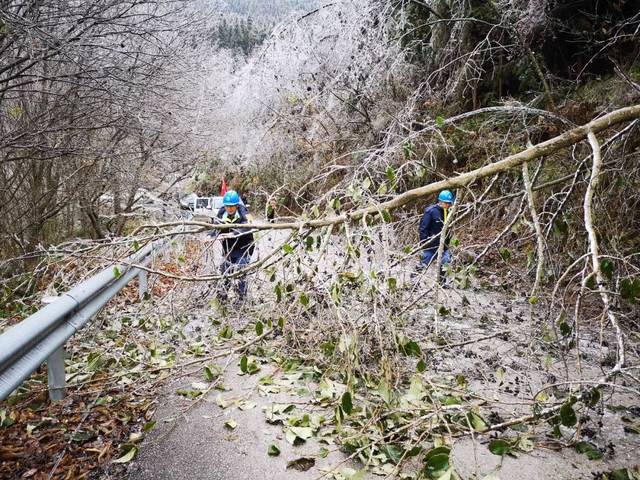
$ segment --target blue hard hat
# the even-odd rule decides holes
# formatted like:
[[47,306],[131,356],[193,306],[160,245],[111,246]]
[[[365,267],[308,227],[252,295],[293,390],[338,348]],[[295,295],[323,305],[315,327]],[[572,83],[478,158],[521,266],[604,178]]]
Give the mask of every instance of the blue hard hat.
[[237,192],[233,190],[228,190],[225,194],[223,198],[223,205],[226,206],[235,206],[240,204],[240,197]]
[[447,190],[442,190],[438,196],[438,201],[449,203],[453,203],[454,201],[454,196],[451,191]]

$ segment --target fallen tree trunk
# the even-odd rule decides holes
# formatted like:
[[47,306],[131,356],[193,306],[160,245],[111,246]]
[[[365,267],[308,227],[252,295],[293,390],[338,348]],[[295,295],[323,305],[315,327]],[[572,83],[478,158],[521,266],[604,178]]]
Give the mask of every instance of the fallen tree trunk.
[[[589,132],[598,133],[620,123],[640,118],[640,104],[613,111],[582,126],[577,127],[546,141],[533,146],[499,161],[450,178],[410,190],[398,195],[391,200],[331,217],[285,223],[252,223],[243,225],[243,227],[261,230],[280,229],[294,229],[315,228],[358,220],[369,215],[375,215],[401,207],[409,203],[445,189],[459,188],[468,185],[478,179],[490,176],[502,172],[544,156],[547,156],[561,149],[575,144],[587,138]],[[155,225],[142,225],[135,230],[132,235],[146,229],[156,229],[190,225],[202,227],[202,231],[215,229],[222,230],[237,228],[235,224],[220,224],[216,225],[203,222],[186,222],[172,222]]]

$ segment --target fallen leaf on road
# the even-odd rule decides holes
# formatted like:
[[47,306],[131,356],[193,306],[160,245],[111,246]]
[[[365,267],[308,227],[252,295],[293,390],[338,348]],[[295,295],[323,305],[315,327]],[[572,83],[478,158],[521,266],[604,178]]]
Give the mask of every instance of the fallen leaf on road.
[[300,471],[306,471],[315,465],[315,459],[308,457],[300,457],[300,458],[287,462],[287,469],[294,469]]

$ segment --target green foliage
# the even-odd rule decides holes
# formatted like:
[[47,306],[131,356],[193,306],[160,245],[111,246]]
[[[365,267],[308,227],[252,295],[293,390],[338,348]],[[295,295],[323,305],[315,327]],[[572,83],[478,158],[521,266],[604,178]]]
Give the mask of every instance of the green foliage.
[[620,294],[623,299],[628,301],[634,305],[639,298],[640,300],[640,276],[635,278],[626,278],[621,281],[620,286]]
[[10,426],[14,424],[15,422],[14,418],[11,415],[9,411],[2,409],[4,410],[0,410],[0,428],[5,428]]
[[608,472],[602,474],[595,479],[598,480],[638,480],[640,477],[640,466],[636,466],[634,467],[618,469]]
[[133,446],[129,446],[129,447],[125,454],[119,458],[115,460],[112,461],[112,463],[117,464],[124,464],[130,462],[135,456],[137,452],[137,447]]
[[404,453],[404,449],[397,445],[393,444],[386,444],[381,447],[381,452],[385,454],[388,459],[394,464],[397,464],[402,458]]
[[503,260],[503,261],[508,262],[511,258],[511,252],[508,248],[504,247],[506,248],[501,248],[499,251],[500,255]]
[[212,367],[206,365],[203,369],[203,375],[206,381],[211,382],[212,382],[220,375],[220,371],[219,370],[216,366]]
[[260,368],[255,361],[250,359],[246,355],[241,357],[239,364],[240,370],[242,374],[247,374],[252,375],[260,371]]
[[198,390],[186,389],[178,389],[174,392],[177,394],[191,399],[196,398],[201,395],[202,395],[202,391]]
[[350,392],[346,391],[342,396],[341,402],[341,406],[343,411],[346,415],[350,415],[353,411],[352,396]]
[[299,300],[302,305],[306,307],[309,305],[309,298],[307,294],[303,292],[302,292],[299,297]]
[[563,337],[567,337],[571,334],[572,330],[571,326],[565,321],[563,319],[558,325],[560,332]]
[[430,479],[437,479],[449,469],[449,460],[450,448],[442,446],[430,450],[425,456],[424,461],[425,466],[423,472],[426,477]]
[[278,446],[274,444],[270,444],[268,448],[267,453],[269,456],[276,456],[280,455],[280,450]]
[[261,336],[263,334],[264,330],[264,326],[262,322],[258,320],[255,325],[255,331],[257,336]]
[[590,460],[597,460],[602,458],[603,456],[602,452],[597,448],[597,446],[590,442],[584,441],[579,441],[575,446],[576,452],[584,454]]
[[614,263],[610,260],[608,259],[604,259],[601,263],[600,267],[603,274],[609,281],[613,278],[614,268]]
[[400,352],[407,356],[416,356],[416,357],[420,356],[421,352],[420,346],[414,341],[408,338],[402,338],[398,339]]
[[586,394],[585,395],[584,400],[587,405],[592,408],[596,406],[600,400],[601,398],[601,394],[599,389],[594,387],[591,391]]
[[491,453],[495,455],[503,456],[512,453],[512,448],[511,444],[507,441],[502,439],[495,439],[490,442],[488,447]]
[[577,421],[577,417],[574,409],[573,408],[573,402],[569,401],[562,405],[560,412],[560,418],[562,425],[568,427],[572,427],[576,425]]
[[225,325],[219,332],[218,334],[219,338],[224,339],[231,339],[233,335],[233,331],[231,327],[229,325]]
[[471,411],[467,413],[466,420],[471,427],[475,430],[479,432],[483,432],[487,430],[487,425],[484,419],[476,412]]

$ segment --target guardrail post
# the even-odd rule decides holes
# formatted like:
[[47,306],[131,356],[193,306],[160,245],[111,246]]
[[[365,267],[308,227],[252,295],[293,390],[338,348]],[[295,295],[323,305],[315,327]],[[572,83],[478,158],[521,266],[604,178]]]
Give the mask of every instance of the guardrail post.
[[[0,401],[5,399],[37,369],[47,362],[48,384],[51,400],[59,400],[65,397],[65,342],[90,321],[110,300],[136,277],[140,276],[140,295],[145,298],[148,287],[148,273],[139,271],[153,260],[153,243],[127,258],[123,265],[117,265],[118,269],[124,272],[121,276],[116,274],[112,265],[74,287],[62,296],[49,296],[42,299],[44,307],[8,330],[0,334]],[[140,268],[127,269],[124,265],[139,264]],[[159,242],[159,246],[163,246],[166,242]]]
[[139,298],[140,300],[144,300],[146,295],[148,291],[148,272],[145,270],[141,270],[139,274],[138,273],[139,289]]
[[47,359],[48,387],[49,385],[49,396],[52,401],[62,400],[65,395],[65,372],[64,357],[65,353],[62,345],[50,355]]

